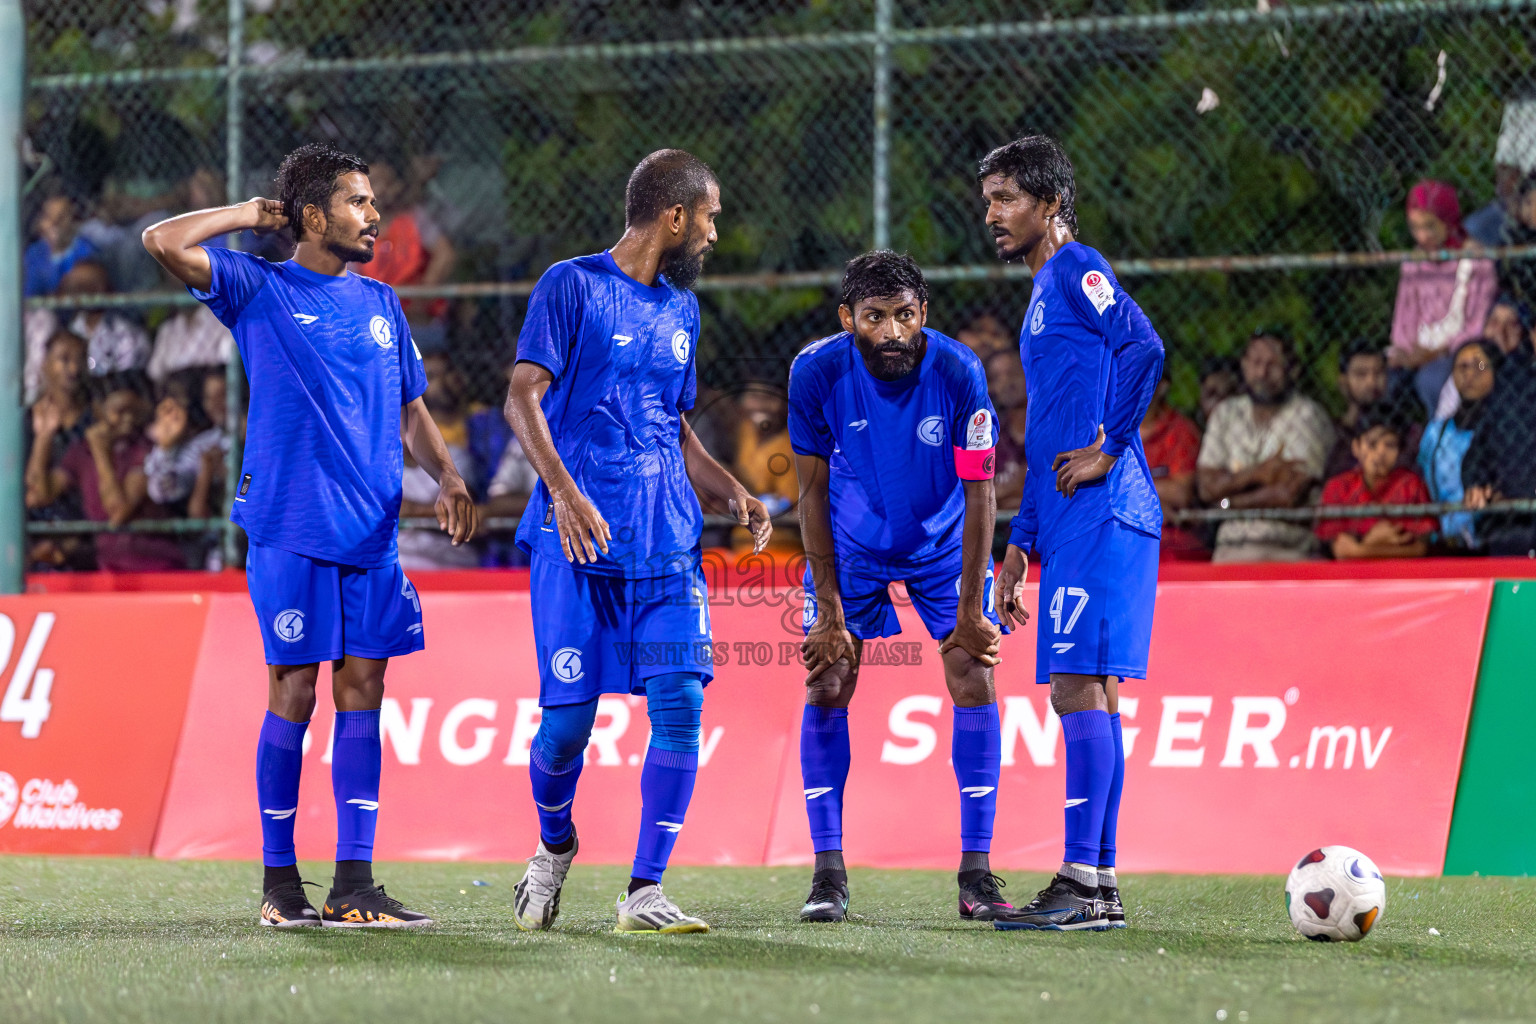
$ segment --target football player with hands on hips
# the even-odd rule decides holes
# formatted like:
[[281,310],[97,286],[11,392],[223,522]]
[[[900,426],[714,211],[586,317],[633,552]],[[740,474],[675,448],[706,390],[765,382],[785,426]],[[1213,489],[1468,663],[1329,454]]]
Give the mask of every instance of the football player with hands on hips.
[[910,257],[885,250],[857,256],[845,269],[838,313],[844,331],[805,347],[791,368],[789,427],[800,485],[800,519],[808,563],[804,579],[806,691],[800,747],[802,777],[815,858],[811,891],[799,915],[803,921],[836,922],[846,918],[850,894],[843,856],[843,803],[850,762],[849,713],[866,641],[902,632],[888,587],[900,580],[938,648],[954,709],[952,756],[960,798],[959,914],[967,920],[989,920],[1010,909],[988,864],[1001,759],[1001,735],[991,669],[998,663],[1000,624],[993,606],[991,546],[997,511],[993,486],[997,424],[981,362],[968,348],[927,326],[928,291],[922,272]]
[[1031,548],[1043,556],[1037,633],[1036,682],[1050,685],[1051,705],[1060,716],[1066,749],[1065,849],[1062,866],[1048,887],[1026,906],[997,918],[997,929],[1099,930],[1126,925],[1115,871],[1117,822],[1124,777],[1124,757],[1118,705],[1119,681],[1146,677],[1157,580],[1161,510],[1138,430],[1161,376],[1164,348],[1155,330],[1098,252],[1077,242],[1073,167],[1055,139],[1032,135],[1000,147],[982,159],[978,177],[998,258],[1025,261],[1033,275],[1032,291],[1019,341],[1028,392],[1025,485],[998,580],[1004,623],[1023,626],[1022,589]]

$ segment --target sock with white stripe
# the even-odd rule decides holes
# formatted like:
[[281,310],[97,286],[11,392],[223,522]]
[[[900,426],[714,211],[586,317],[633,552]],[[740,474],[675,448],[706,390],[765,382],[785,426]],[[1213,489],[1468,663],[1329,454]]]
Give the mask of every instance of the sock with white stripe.
[[842,819],[843,798],[851,761],[851,753],[848,722],[848,709],[806,705],[803,710],[800,749],[800,759],[805,800],[814,852],[842,851],[843,846]]
[[1065,841],[1064,862],[1089,865],[1095,871],[1100,858],[1105,809],[1114,773],[1114,748],[1108,712],[1101,710],[1086,710],[1061,716],[1065,747],[1066,775]]
[[962,852],[989,852],[992,839],[1001,762],[1001,738],[998,708],[995,702],[979,706],[954,708],[952,739],[952,762],[960,794],[960,835]]
[[335,738],[332,754],[332,777],[334,798],[337,811],[337,861],[372,861],[378,813],[382,756],[379,709],[336,713]]
[[294,838],[302,760],[302,745],[309,722],[293,722],[267,711],[261,728],[256,760],[257,788],[263,840],[263,865],[268,868],[292,868],[296,863]]

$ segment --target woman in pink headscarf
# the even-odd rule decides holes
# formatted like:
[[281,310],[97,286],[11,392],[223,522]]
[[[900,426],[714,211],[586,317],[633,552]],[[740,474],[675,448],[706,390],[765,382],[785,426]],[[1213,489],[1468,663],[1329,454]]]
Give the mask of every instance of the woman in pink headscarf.
[[[1468,258],[1446,261],[1410,261],[1402,263],[1388,361],[1405,376],[1411,375],[1414,387],[1431,418],[1435,416],[1450,373],[1453,352],[1463,344],[1478,337],[1497,292],[1495,263],[1485,259]],[[1417,250],[1428,252],[1463,248],[1466,238],[1455,188],[1441,181],[1422,180],[1409,191],[1406,216]]]

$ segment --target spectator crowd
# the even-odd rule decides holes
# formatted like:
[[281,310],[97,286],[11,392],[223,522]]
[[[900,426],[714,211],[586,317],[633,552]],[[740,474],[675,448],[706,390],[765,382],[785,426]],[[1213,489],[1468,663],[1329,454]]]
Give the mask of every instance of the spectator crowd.
[[[1334,394],[1308,393],[1309,376],[1285,325],[1264,325],[1198,368],[1198,393],[1174,346],[1140,431],[1165,514],[1163,557],[1227,562],[1402,557],[1469,552],[1536,557],[1536,515],[1485,509],[1501,498],[1536,498],[1536,259],[1494,259],[1490,247],[1536,244],[1536,100],[1509,103],[1497,153],[1495,200],[1464,219],[1456,188],[1442,181],[1421,180],[1407,192],[1403,216],[1417,250],[1457,253],[1456,258],[1403,262],[1389,333],[1339,345]],[[74,300],[53,308],[29,308],[24,321],[25,499],[29,520],[105,523],[103,532],[32,534],[27,557],[31,570],[90,569],[130,572],[219,566],[219,534],[203,530],[120,530],[145,521],[218,517],[226,507],[226,456],[243,432],[243,416],[227,402],[226,371],[236,352],[229,331],[200,303],[183,304],[156,316],[89,298],[172,287],[138,243],[143,227],[169,215],[222,202],[225,183],[212,171],[198,170],[166,195],[134,200],[115,195],[87,203],[59,188],[35,202],[24,259],[25,293]],[[407,299],[403,303],[430,382],[425,399],[485,518],[522,515],[537,478],[494,401],[476,402],[447,342],[454,313],[444,299]],[[799,495],[787,428],[785,366],[776,364],[741,374],[728,394],[701,384],[690,423],[709,449],[776,513],[790,511]],[[372,162],[372,181],[384,213],[375,260],[355,270],[394,286],[448,283],[461,257],[426,195],[437,165],[420,157]],[[1023,488],[1027,392],[1014,334],[1004,317],[977,315],[956,334],[982,361],[999,419],[996,479],[998,508],[1016,508]],[[400,539],[401,562],[409,569],[517,565],[524,561],[507,531],[488,531],[459,549],[437,530],[404,529]],[[1271,510],[1432,503],[1457,506],[1437,516],[1280,517]],[[437,487],[406,456],[401,514],[430,517]],[[275,260],[288,258],[282,239],[249,234],[226,241]],[[743,532],[716,528],[705,535],[709,545],[749,547]],[[1193,508],[1228,510],[1217,524],[1175,519]],[[775,532],[776,544],[792,550],[799,542],[791,521]],[[1191,392],[1187,411],[1172,402],[1176,377]]]

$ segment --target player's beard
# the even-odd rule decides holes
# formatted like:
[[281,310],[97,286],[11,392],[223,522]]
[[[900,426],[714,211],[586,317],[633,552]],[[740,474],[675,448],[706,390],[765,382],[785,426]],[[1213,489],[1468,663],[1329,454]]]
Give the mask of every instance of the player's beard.
[[377,246],[377,232],[365,236],[374,238],[374,246],[366,246],[361,239],[349,242],[339,239],[329,238],[325,239],[325,246],[333,255],[347,263],[365,264],[373,260]]
[[686,290],[692,287],[701,274],[705,256],[711,251],[712,246],[706,245],[696,248],[696,234],[691,225],[680,244],[662,255],[659,269],[674,286]]
[[866,342],[863,338],[858,338],[858,348],[871,375],[882,381],[894,381],[906,376],[915,369],[923,353],[922,341],[924,336],[919,333],[910,344],[898,346],[889,344],[879,346]]

